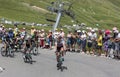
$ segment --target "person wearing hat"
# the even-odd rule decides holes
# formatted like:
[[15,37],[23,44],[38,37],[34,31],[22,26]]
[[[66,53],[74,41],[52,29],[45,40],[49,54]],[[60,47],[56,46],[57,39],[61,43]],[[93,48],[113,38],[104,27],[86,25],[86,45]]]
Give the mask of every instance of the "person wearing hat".
[[82,33],[81,30],[77,30],[76,39],[77,48],[77,52],[80,52],[81,50],[81,37]]
[[87,33],[87,45],[89,54],[94,54],[91,52],[92,48],[92,38],[91,40],[92,34],[91,29],[89,29]]
[[117,53],[118,58],[120,58],[120,52],[119,54],[120,50],[120,33],[117,29],[116,34],[117,34],[115,38],[114,39],[115,46],[115,50]]
[[86,47],[87,39],[86,41],[87,37],[85,29],[84,31],[83,29],[81,37],[82,45],[81,43],[82,47],[82,52],[86,53]]
[[40,39],[40,47],[44,48],[45,44],[45,36],[44,29],[41,30]]
[[97,43],[97,35],[94,29],[91,30],[92,36],[91,34],[92,46],[92,52],[94,56],[95,52],[95,51]]

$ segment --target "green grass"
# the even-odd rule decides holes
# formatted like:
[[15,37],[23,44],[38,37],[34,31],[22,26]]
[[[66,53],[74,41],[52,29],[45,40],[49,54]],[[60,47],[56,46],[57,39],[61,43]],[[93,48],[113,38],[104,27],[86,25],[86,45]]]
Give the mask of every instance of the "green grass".
[[[73,10],[75,14],[76,19],[80,22],[78,23],[85,23],[88,25],[86,26],[96,27],[95,24],[100,24],[99,28],[103,28],[105,29],[109,28],[110,30],[113,26],[117,26],[120,30],[120,7],[120,0],[61,0],[63,1],[67,1],[74,2],[73,6],[71,10]],[[50,2],[55,1],[57,0],[0,0],[0,18],[5,18],[11,20],[29,22],[41,23],[43,24],[45,23],[50,24],[54,24],[54,23],[46,21],[46,12],[40,11],[38,11],[24,5],[22,4],[25,3],[26,3],[30,5],[31,6],[36,6],[47,10],[47,6],[50,6]],[[70,21],[73,19],[69,18],[71,17],[65,16],[61,18],[61,19],[60,25],[64,25],[66,24],[71,25],[74,24]]]

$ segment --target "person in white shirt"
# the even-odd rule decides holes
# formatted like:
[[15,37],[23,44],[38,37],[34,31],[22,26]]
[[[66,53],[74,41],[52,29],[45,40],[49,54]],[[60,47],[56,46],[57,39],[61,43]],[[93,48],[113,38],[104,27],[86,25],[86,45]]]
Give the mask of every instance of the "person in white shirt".
[[45,44],[44,42],[45,40],[45,34],[44,29],[41,30],[40,39],[40,47],[44,48]]
[[53,36],[56,42],[57,37],[58,39],[59,33],[57,28],[53,34]]
[[82,50],[85,54],[86,52],[86,43],[87,41],[86,40],[87,36],[85,31],[83,29],[81,37],[82,43]]
[[87,43],[89,54],[93,54],[91,52],[92,45],[92,41],[91,36],[92,38],[92,33],[90,29],[87,34],[88,38],[87,36]]
[[91,30],[92,34],[91,36],[92,44],[92,53],[95,54],[95,51],[97,43],[97,35],[95,31],[96,30]]

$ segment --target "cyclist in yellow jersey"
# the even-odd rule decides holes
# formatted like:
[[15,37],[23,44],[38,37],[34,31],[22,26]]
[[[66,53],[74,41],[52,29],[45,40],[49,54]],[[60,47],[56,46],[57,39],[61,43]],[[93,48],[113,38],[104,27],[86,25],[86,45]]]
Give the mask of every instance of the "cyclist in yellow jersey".
[[18,27],[14,28],[14,37],[15,35],[15,38],[18,33],[18,28],[16,28]]

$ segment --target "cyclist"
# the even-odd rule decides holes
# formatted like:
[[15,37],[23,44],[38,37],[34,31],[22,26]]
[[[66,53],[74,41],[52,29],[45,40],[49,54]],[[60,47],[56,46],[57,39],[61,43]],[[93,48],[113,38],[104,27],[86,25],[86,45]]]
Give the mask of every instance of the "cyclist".
[[31,40],[30,36],[27,36],[25,41],[24,44],[25,45],[24,48],[25,49],[23,53],[23,58],[25,63],[28,62],[31,64],[32,64],[32,60],[31,51]]
[[[65,43],[62,38],[63,37],[59,36],[55,44],[56,51],[56,55],[57,63],[59,61],[58,58],[60,55],[61,52],[62,55],[61,56],[64,57],[65,44]],[[63,58],[62,58],[63,60],[65,59]]]
[[27,36],[27,37],[24,43],[25,46],[24,47],[25,51],[23,52],[26,53],[29,48],[30,51],[31,47],[31,41],[30,36]]
[[9,38],[13,39],[14,38],[14,34],[12,28],[9,28],[8,34],[9,36]]
[[6,54],[5,52],[6,57],[8,53],[7,50],[7,49],[11,41],[11,40],[7,32],[6,31],[6,35],[5,33],[4,36],[2,38],[5,50]]

